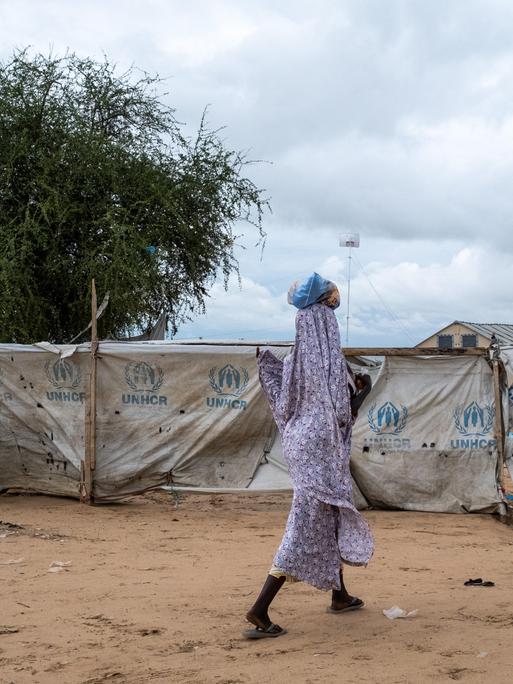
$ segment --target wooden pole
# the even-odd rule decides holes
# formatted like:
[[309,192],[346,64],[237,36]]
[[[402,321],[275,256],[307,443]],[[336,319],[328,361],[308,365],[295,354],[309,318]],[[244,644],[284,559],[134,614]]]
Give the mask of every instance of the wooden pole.
[[85,415],[85,442],[84,446],[85,452],[82,472],[81,493],[81,501],[89,504],[93,503],[94,472],[96,465],[96,415],[97,393],[97,352],[98,348],[97,329],[97,300],[95,282],[93,278],[92,282],[91,299],[91,342],[90,363],[89,382],[86,394]]
[[[410,356],[414,357],[431,356],[488,356],[488,348],[483,347],[469,348],[455,348],[447,349],[414,347],[400,348],[355,348],[347,347],[341,349],[346,356]],[[270,347],[283,347],[290,348],[294,346],[294,342],[254,341],[256,342],[235,341],[237,342],[196,340],[178,341],[174,344],[194,346],[231,346],[255,348],[257,345],[261,348]]]
[[495,410],[495,422],[494,429],[497,446],[498,457],[499,483],[502,488],[504,488],[504,425],[503,414],[502,397],[500,381],[500,362],[498,358],[492,358],[493,375]]
[[434,348],[410,347],[408,348],[343,348],[342,350],[346,356],[410,356],[414,357],[431,356],[486,356],[488,351],[487,348],[458,348],[444,349]]
[[97,407],[97,355],[98,347],[97,324],[97,298],[94,278],[92,284],[92,321],[91,344],[91,378],[90,382],[91,402],[91,411],[90,422],[91,426],[90,435],[90,452],[91,470],[94,471],[96,467],[96,429]]

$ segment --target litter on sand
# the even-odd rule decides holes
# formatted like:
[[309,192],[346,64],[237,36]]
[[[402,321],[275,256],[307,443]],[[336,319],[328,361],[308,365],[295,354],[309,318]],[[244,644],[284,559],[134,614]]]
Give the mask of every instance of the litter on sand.
[[48,571],[49,572],[56,573],[66,571],[69,566],[71,566],[71,561],[53,561],[50,565]]
[[404,618],[415,617],[417,614],[419,610],[415,609],[409,612],[397,606],[394,606],[389,609],[383,609],[383,613],[388,619],[393,620],[397,618]]
[[18,559],[11,559],[4,561],[0,561],[0,565],[10,565],[22,563],[24,560],[24,558],[20,558]]

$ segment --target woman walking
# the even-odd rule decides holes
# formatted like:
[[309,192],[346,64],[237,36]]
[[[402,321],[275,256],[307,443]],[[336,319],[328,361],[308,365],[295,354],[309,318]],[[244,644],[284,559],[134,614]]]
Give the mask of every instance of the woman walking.
[[286,630],[271,622],[268,613],[269,605],[285,581],[303,581],[323,590],[332,590],[330,612],[339,613],[363,607],[363,601],[348,594],[343,582],[342,563],[350,565],[366,565],[372,556],[373,542],[369,526],[354,506],[349,465],[353,418],[370,388],[370,377],[359,376],[357,384],[365,388],[358,391],[341,352],[338,324],[333,309],[339,305],[340,297],[335,285],[315,273],[302,285],[294,284],[289,292],[289,302],[297,307],[295,347],[282,363],[268,349],[259,355],[257,350],[260,380],[281,434],[284,456],[294,488],[292,504],[283,539],[258,599],[248,612],[245,618],[256,627],[244,633],[248,639],[275,637],[285,634]]

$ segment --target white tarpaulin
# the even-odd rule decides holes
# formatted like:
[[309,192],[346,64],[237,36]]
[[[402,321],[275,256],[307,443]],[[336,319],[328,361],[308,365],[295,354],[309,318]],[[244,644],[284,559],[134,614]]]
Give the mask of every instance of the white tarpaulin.
[[[169,483],[181,486],[247,488],[266,452],[274,439],[275,430],[265,398],[260,390],[254,348],[230,346],[154,345],[102,343],[98,369],[98,418],[96,496],[101,497],[119,494],[158,484],[167,478]],[[276,354],[284,355],[283,349],[275,349]]]
[[363,493],[371,505],[417,510],[453,512],[493,509],[500,501],[497,485],[498,456],[494,430],[495,409],[492,371],[483,357],[387,357],[376,383],[361,409],[353,431],[352,472]]
[[55,494],[78,496],[81,462],[84,457],[84,410],[86,379],[89,366],[89,355],[86,347],[79,347],[72,356],[60,357],[56,347],[46,352],[36,346],[0,345],[0,490],[9,487],[18,487]]
[[[111,500],[162,485],[208,489],[290,489],[290,485],[274,423],[258,381],[254,347],[232,344],[127,343],[101,342],[97,362],[97,451],[93,493],[95,500]],[[364,507],[367,499],[372,505],[445,511],[486,510],[498,503],[496,483],[497,454],[493,436],[493,391],[491,370],[481,357],[445,358],[388,358],[355,426],[352,462],[357,506]],[[81,465],[84,459],[85,398],[90,364],[89,345],[75,347],[0,345],[0,489],[17,488],[78,497]],[[285,346],[270,347],[282,359],[289,350]]]
[[[96,499],[115,498],[167,483],[183,486],[245,488],[250,484],[265,452],[270,450],[276,432],[266,401],[259,387],[254,348],[231,346],[200,346],[145,343],[101,343],[98,357],[97,414],[97,452],[94,495]],[[21,487],[38,491],[78,496],[80,465],[84,457],[85,391],[90,360],[87,346],[78,347],[74,354],[61,358],[54,350],[0,344],[0,377],[1,381],[0,488]],[[287,349],[277,348],[274,353],[283,356]]]

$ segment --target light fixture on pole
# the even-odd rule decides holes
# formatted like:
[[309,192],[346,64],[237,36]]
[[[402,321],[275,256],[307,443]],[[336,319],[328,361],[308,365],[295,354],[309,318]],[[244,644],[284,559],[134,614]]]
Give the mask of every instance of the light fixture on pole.
[[340,246],[348,248],[348,259],[347,282],[347,300],[346,323],[346,347],[349,347],[349,330],[350,308],[350,292],[351,270],[351,261],[352,263],[351,249],[360,247],[360,237],[359,233],[348,233],[340,236]]

